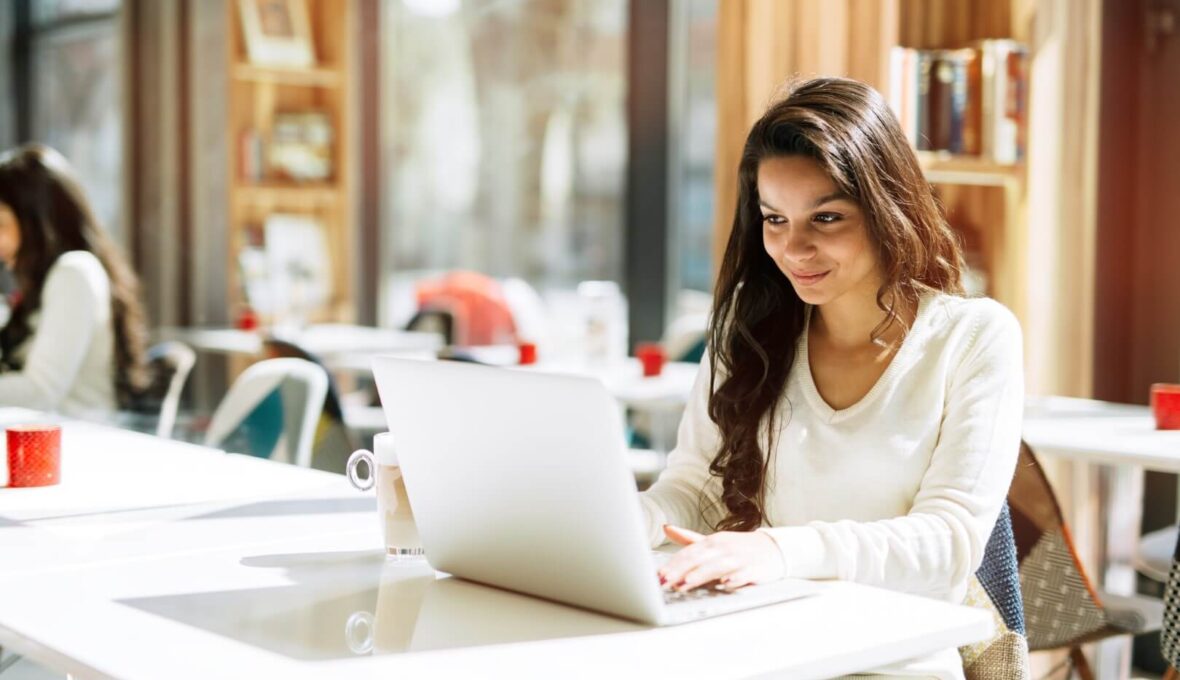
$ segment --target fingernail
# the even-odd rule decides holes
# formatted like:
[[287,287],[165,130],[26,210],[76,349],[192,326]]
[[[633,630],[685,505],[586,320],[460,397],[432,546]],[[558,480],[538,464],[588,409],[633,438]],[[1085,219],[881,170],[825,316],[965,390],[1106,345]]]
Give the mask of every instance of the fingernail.
[[659,578],[659,582],[662,586],[666,583],[666,579],[664,575],[660,573]]

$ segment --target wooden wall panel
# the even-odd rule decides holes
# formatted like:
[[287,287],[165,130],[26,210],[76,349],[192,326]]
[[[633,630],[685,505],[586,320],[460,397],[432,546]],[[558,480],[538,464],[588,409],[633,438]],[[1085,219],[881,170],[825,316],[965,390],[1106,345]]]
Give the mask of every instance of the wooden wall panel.
[[883,90],[888,81],[888,51],[897,41],[898,0],[727,0],[719,5],[717,81],[718,119],[716,149],[714,229],[714,264],[719,266],[732,223],[736,192],[736,177],[741,148],[749,127],[792,79],[826,75],[854,77]]

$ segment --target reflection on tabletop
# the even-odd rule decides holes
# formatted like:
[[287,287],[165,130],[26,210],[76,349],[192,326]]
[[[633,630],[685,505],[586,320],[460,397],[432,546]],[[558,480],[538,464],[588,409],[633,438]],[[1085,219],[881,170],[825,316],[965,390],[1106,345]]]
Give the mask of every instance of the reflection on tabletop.
[[319,660],[346,658],[359,655],[418,652],[629,632],[644,626],[438,574],[424,562],[393,563],[376,551],[278,555],[243,559],[244,567],[283,568],[292,585],[254,589],[191,593],[119,600],[124,605],[296,659]]

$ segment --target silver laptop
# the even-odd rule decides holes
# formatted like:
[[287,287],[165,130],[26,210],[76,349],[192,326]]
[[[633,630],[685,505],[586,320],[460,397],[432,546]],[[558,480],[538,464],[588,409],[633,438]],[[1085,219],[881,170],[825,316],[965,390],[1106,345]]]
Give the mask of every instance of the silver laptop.
[[621,408],[597,379],[442,361],[438,362],[379,357],[374,360],[374,374],[426,555],[433,567],[458,577],[651,624],[674,624],[801,597],[816,591],[809,581],[788,580],[729,592],[705,587],[685,594],[667,593],[658,585],[657,556],[649,547],[635,484],[627,464]]

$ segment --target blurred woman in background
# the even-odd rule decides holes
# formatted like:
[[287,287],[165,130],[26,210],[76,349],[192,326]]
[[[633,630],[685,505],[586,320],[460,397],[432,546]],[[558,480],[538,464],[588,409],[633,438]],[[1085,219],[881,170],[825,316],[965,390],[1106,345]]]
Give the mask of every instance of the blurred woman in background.
[[0,258],[13,273],[18,290],[10,297],[11,315],[0,333],[0,406],[19,406],[80,417],[104,417],[132,401],[145,383],[144,353],[146,332],[137,279],[111,239],[96,222],[93,212],[66,159],[46,146],[28,145],[0,155]]

